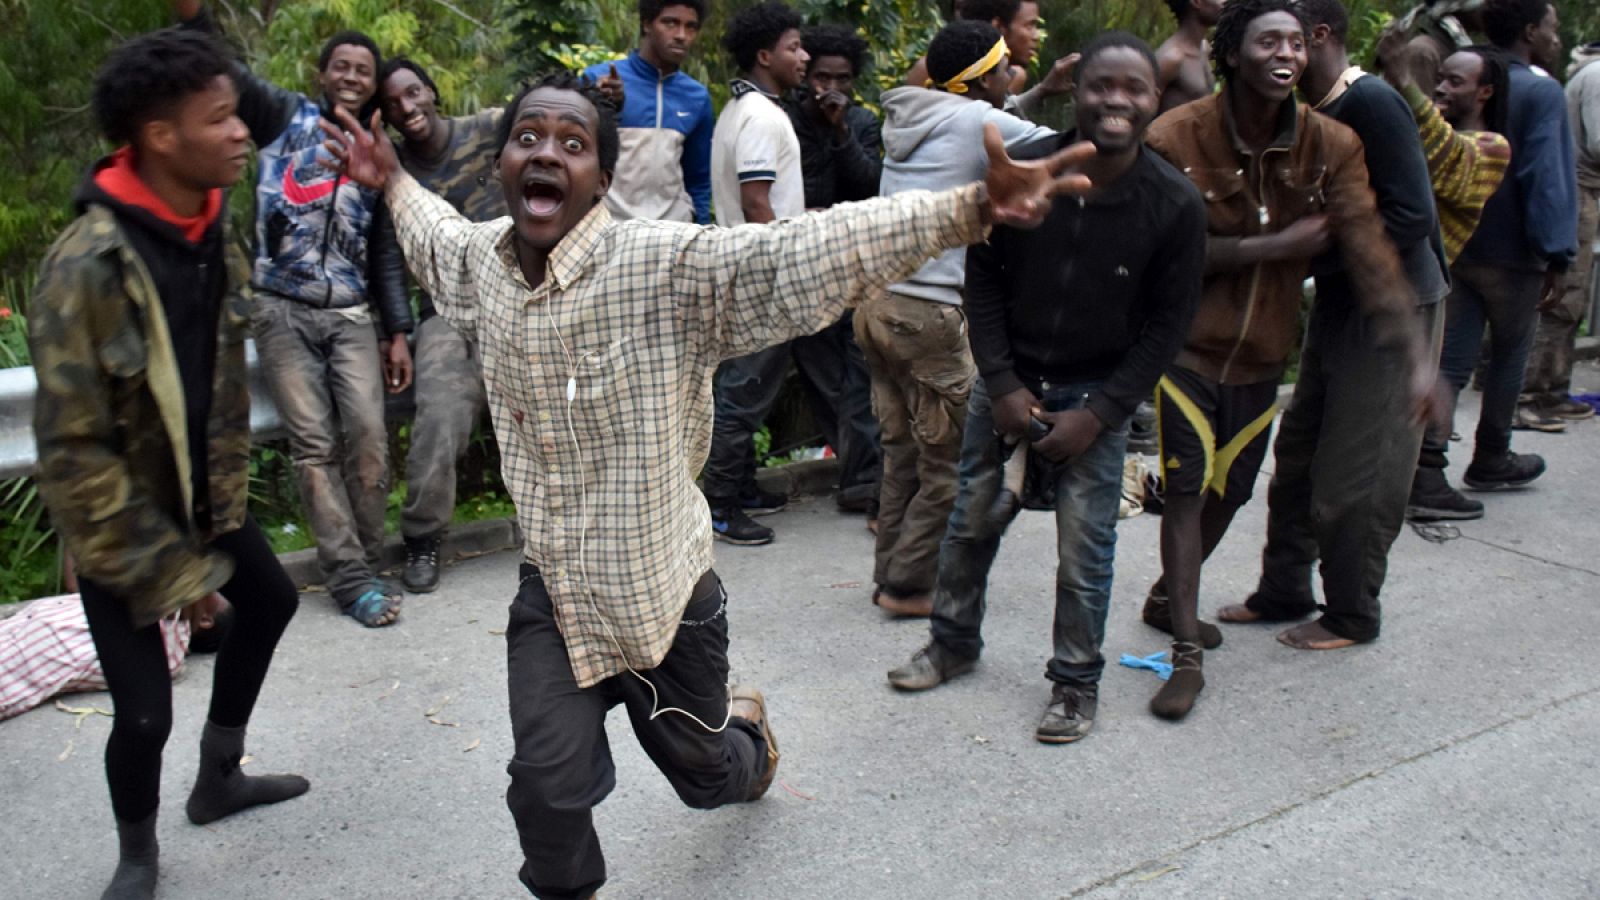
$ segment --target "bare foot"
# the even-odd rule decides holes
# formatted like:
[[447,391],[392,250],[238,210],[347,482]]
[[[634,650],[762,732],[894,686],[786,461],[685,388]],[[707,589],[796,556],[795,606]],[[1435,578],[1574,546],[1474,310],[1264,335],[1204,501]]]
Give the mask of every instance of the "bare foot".
[[911,618],[926,618],[931,616],[933,601],[931,593],[921,593],[898,597],[880,588],[874,591],[873,603],[894,617]]
[[1216,615],[1219,621],[1236,624],[1260,621],[1263,617],[1252,610],[1245,604],[1229,604],[1218,609]]
[[1302,650],[1336,650],[1353,646],[1358,642],[1337,636],[1316,621],[1299,624],[1278,634],[1278,640],[1285,645]]

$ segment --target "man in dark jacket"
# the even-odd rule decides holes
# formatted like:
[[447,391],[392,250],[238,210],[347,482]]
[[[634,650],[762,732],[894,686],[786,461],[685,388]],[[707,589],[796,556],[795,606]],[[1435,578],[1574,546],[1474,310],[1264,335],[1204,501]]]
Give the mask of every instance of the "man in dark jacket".
[[[1336,649],[1378,637],[1379,595],[1386,574],[1387,554],[1403,522],[1415,456],[1421,441],[1421,422],[1412,415],[1404,353],[1375,346],[1344,258],[1335,250],[1313,261],[1316,293],[1293,399],[1283,415],[1275,445],[1275,468],[1268,495],[1269,517],[1260,584],[1243,608],[1231,607],[1224,620],[1296,619],[1316,612],[1311,570],[1320,557],[1326,611],[1320,620],[1288,629],[1279,639],[1299,649]],[[1349,126],[1362,139],[1370,182],[1387,234],[1399,254],[1406,281],[1416,297],[1418,328],[1426,336],[1430,368],[1436,359],[1441,301],[1448,290],[1443,247],[1427,165],[1412,112],[1405,99],[1382,79],[1351,65],[1344,43],[1350,19],[1339,0],[1297,0],[1309,27],[1308,64],[1299,86],[1316,109]]]
[[248,130],[235,114],[238,97],[224,49],[205,35],[170,28],[129,42],[116,50],[96,78],[92,106],[107,138],[124,146],[95,164],[78,195],[79,217],[61,234],[41,264],[30,323],[30,345],[38,382],[34,427],[38,450],[37,486],[57,532],[76,563],[84,612],[117,714],[105,750],[105,766],[120,843],[120,863],[103,897],[117,900],[152,898],[158,871],[157,819],[163,750],[172,725],[172,692],[160,622],[221,589],[234,605],[235,625],[220,647],[210,705],[201,741],[201,766],[186,808],[191,821],[203,825],[249,806],[288,800],[309,788],[300,776],[244,776],[240,771],[246,728],[279,638],[298,607],[298,595],[246,508],[250,433],[245,353],[247,265],[227,233],[223,189],[238,181],[249,160]]
[[[303,507],[317,541],[318,558],[329,593],[342,611],[369,627],[389,625],[399,616],[400,594],[377,578],[376,566],[382,545],[389,477],[383,391],[400,392],[410,385],[412,364],[405,335],[413,329],[403,263],[386,207],[377,194],[324,169],[320,120],[339,106],[367,123],[376,93],[380,54],[369,36],[347,30],[325,43],[318,61],[321,103],[267,82],[236,63],[234,76],[240,91],[239,112],[259,150],[257,196],[257,254],[252,282],[255,292],[252,326],[269,391],[286,427]],[[200,0],[175,0],[174,7],[185,26],[213,32],[215,27]],[[368,297],[378,309],[382,340],[368,310]]]
[[[786,105],[799,144],[807,210],[825,209],[837,203],[864,200],[877,195],[881,168],[882,141],[880,124],[873,114],[853,101],[854,83],[866,61],[867,43],[848,28],[824,25],[807,28],[802,33],[803,47],[810,56],[805,82]],[[878,424],[871,406],[869,369],[853,335],[853,311],[847,311],[842,319],[817,334],[792,341],[790,350],[826,440],[841,460],[838,500],[840,508],[869,514],[869,525],[875,520],[881,468]]]
[[1181,348],[1199,295],[1205,251],[1205,205],[1192,184],[1141,142],[1159,102],[1156,60],[1146,43],[1125,33],[1111,31],[1083,48],[1076,91],[1077,132],[1036,139],[1018,154],[1041,157],[1083,137],[1094,141],[1099,155],[1084,169],[1096,186],[1085,199],[1060,198],[1036,232],[996,227],[988,243],[972,246],[967,255],[965,301],[980,380],[972,389],[966,412],[958,493],[939,557],[930,643],[887,677],[901,690],[925,690],[973,669],[981,650],[986,581],[1006,523],[996,519],[1005,444],[1027,436],[1031,416],[1050,432],[1032,444],[1028,466],[1043,468],[1054,491],[1058,533],[1054,651],[1045,671],[1053,692],[1035,733],[1041,743],[1067,743],[1086,737],[1094,721],[1103,662],[1100,650],[1109,603],[1128,420]]

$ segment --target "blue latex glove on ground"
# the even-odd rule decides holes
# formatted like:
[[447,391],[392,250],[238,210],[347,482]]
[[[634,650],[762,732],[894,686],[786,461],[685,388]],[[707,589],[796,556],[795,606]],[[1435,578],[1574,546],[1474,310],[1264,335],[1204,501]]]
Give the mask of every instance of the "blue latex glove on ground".
[[1174,669],[1168,660],[1170,651],[1162,651],[1143,658],[1126,653],[1120,655],[1120,664],[1126,667],[1137,669],[1148,669],[1155,672],[1161,680],[1165,681],[1169,679]]

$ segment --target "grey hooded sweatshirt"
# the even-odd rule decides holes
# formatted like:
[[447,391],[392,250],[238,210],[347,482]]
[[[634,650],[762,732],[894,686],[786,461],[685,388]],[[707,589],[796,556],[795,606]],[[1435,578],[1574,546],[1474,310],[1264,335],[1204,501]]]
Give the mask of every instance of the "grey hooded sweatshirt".
[[[891,89],[880,96],[885,117],[882,133],[886,152],[880,184],[880,195],[887,196],[910,190],[946,190],[985,178],[988,159],[983,144],[983,125],[988,122],[996,123],[1008,150],[1036,138],[1054,134],[1050,129],[1036,126],[1000,110],[986,102],[938,90],[907,86]],[[961,305],[966,248],[950,249],[922,266],[910,279],[889,286],[893,292],[931,301]]]
[[1577,181],[1581,187],[1592,190],[1600,188],[1600,66],[1593,65],[1600,57],[1600,43],[1590,43],[1572,50],[1565,94],[1569,117],[1576,145]]

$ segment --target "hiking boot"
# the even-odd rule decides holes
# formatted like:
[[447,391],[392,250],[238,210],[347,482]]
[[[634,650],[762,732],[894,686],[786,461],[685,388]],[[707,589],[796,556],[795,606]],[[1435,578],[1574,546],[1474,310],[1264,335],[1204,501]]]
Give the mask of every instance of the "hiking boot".
[[1566,431],[1566,422],[1559,418],[1545,413],[1533,405],[1519,405],[1513,419],[1512,428],[1516,430],[1525,430],[1549,433],[1560,433]]
[[1520,454],[1507,450],[1502,454],[1486,459],[1476,457],[1466,470],[1463,480],[1466,486],[1474,490],[1484,491],[1517,488],[1527,485],[1544,473],[1546,466],[1544,459],[1536,454]]
[[1472,520],[1481,518],[1485,510],[1482,502],[1466,497],[1451,487],[1443,470],[1431,468],[1419,468],[1415,474],[1406,509],[1406,520],[1417,522],[1428,522],[1446,520]]
[[1557,395],[1543,399],[1536,404],[1537,409],[1543,414],[1567,421],[1578,421],[1591,418],[1595,415],[1595,409],[1588,404],[1573,398],[1569,395]]
[[903,691],[919,691],[926,690],[970,672],[975,668],[976,660],[962,658],[935,641],[930,641],[926,646],[916,652],[907,663],[888,672],[887,677],[892,686]]
[[762,516],[778,512],[785,508],[789,499],[785,494],[764,491],[756,487],[752,492],[740,495],[739,506],[747,516]]
[[748,546],[769,544],[774,540],[775,535],[772,529],[755,522],[738,506],[712,507],[711,513],[713,536],[717,539],[731,544]]
[[1038,724],[1035,734],[1037,740],[1042,743],[1061,744],[1075,742],[1088,735],[1092,727],[1097,707],[1097,686],[1083,686],[1055,683],[1052,689],[1051,699]]
[[[1152,586],[1147,596],[1142,613],[1142,619],[1145,624],[1169,635],[1173,634],[1170,606],[1163,586],[1159,582]],[[1201,620],[1198,625],[1202,644],[1205,649],[1216,649],[1223,641],[1222,633],[1216,624]]]
[[402,582],[406,590],[418,593],[432,592],[437,588],[440,578],[439,553],[442,536],[434,535],[420,538],[404,538],[406,553],[406,562],[402,574]]

